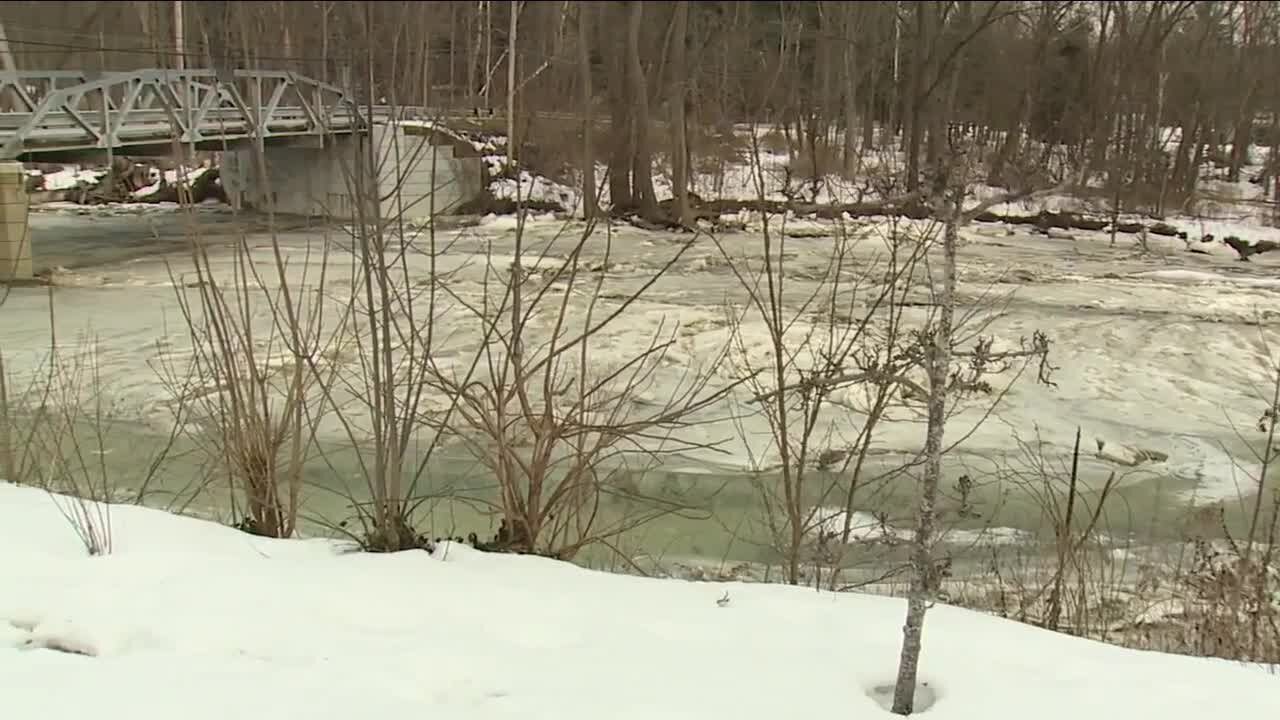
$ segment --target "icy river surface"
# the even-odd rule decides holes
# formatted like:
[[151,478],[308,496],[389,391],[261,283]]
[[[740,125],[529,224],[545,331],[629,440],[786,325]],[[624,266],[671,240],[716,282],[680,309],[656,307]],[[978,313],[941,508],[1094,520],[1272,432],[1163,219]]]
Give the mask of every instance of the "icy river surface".
[[[1145,251],[1123,235],[1114,246],[1103,232],[1050,237],[1000,225],[980,225],[963,229],[959,278],[960,314],[978,313],[997,349],[1012,348],[1038,330],[1051,339],[1052,384],[1036,383],[1034,367],[1015,380],[1013,370],[988,377],[996,392],[960,405],[948,424],[948,438],[963,441],[948,458],[948,476],[977,480],[984,524],[1034,529],[1039,516],[1031,507],[1037,484],[1060,481],[1078,428],[1082,438],[1081,483],[1094,492],[1109,478],[1125,492],[1130,518],[1112,521],[1129,532],[1176,512],[1248,496],[1254,463],[1249,453],[1266,400],[1280,309],[1280,265],[1267,256],[1245,265],[1223,247],[1192,254],[1179,242],[1153,239]],[[38,386],[49,356],[51,318],[59,349],[92,354],[101,392],[109,397],[115,424],[105,454],[122,469],[139,465],[142,451],[168,437],[164,420],[174,407],[172,372],[192,347],[176,297],[192,277],[187,229],[199,226],[217,270],[229,279],[236,219],[222,211],[81,214],[64,210],[32,213],[36,267],[48,269],[51,287],[13,287],[0,311],[0,342],[12,397]],[[592,340],[592,361],[613,368],[645,352],[658,336],[673,343],[634,401],[653,404],[696,372],[711,372],[710,388],[770,358],[767,328],[725,255],[755,270],[763,263],[763,232],[750,221],[745,230],[693,240],[673,266]],[[715,522],[682,516],[668,518],[634,541],[653,553],[756,557],[725,539],[759,510],[751,480],[767,476],[779,461],[768,423],[744,389],[706,412],[680,439],[704,449],[671,457],[636,483],[666,489],[716,486],[724,494],[706,502]],[[526,226],[522,256],[554,307],[569,292],[570,321],[581,322],[598,281],[600,316],[648,283],[693,236],[642,231],[626,225],[595,233],[582,250],[583,279],[568,285],[551,270],[566,258],[583,226],[543,217]],[[435,269],[448,275],[448,297],[457,307],[483,299],[496,270],[506,270],[516,251],[516,230],[507,217],[437,231]],[[833,226],[799,222],[782,249],[789,313],[811,328],[817,306],[804,306],[830,265]],[[925,433],[918,412],[894,410],[875,438],[872,464],[883,469],[918,451]],[[442,312],[437,331],[440,362],[464,365],[481,342],[474,314]],[[865,289],[885,256],[887,220],[859,224],[846,272]],[[295,279],[309,256],[314,266],[323,236],[344,244],[341,228],[307,229],[296,223],[277,237]],[[313,462],[308,500],[313,514],[340,514],[347,500],[333,490],[347,471],[330,459]],[[854,409],[857,397],[838,394],[819,434],[825,448],[848,447],[865,418]],[[852,503],[860,513],[894,515],[910,506],[910,473]],[[459,451],[441,456],[432,482],[485,483],[484,474]],[[930,296],[927,269],[908,295],[905,323],[924,318]],[[492,523],[473,511],[455,510],[434,519],[442,533]],[[272,239],[255,220],[247,243],[259,268],[272,267]],[[327,294],[350,293],[350,271],[331,270]],[[413,252],[409,268],[424,278],[431,264],[425,252]],[[171,463],[169,473],[194,473],[195,459]],[[533,319],[534,331],[547,331],[556,319],[553,313]],[[191,484],[171,478],[161,483],[175,495]],[[709,367],[732,344],[735,361]],[[823,497],[813,502],[843,507],[845,500]],[[341,446],[340,432],[321,439]]]

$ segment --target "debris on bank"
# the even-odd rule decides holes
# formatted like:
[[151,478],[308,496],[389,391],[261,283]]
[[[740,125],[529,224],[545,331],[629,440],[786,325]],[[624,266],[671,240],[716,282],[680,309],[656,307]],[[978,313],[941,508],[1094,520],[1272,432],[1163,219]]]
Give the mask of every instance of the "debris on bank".
[[193,167],[136,162],[126,158],[117,158],[111,166],[87,168],[71,165],[30,164],[27,169],[27,191],[35,204],[60,201],[86,205],[99,205],[121,203],[173,203],[185,199],[197,203],[213,200],[225,203],[226,197],[221,184],[219,169],[212,159]]

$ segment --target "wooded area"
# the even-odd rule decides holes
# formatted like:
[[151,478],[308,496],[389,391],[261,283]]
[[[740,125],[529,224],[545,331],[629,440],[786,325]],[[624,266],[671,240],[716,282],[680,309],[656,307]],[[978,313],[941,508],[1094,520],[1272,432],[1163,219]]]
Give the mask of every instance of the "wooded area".
[[[949,133],[965,132],[983,149],[991,184],[1024,183],[1013,168],[1086,165],[1131,202],[1157,210],[1193,189],[1203,162],[1216,161],[1237,181],[1248,142],[1276,144],[1280,90],[1280,2],[1145,2],[1049,0],[1045,2],[586,2],[183,2],[135,0],[131,2],[8,2],[0,10],[9,50],[4,60],[19,69],[121,70],[147,66],[287,68],[351,88],[366,97],[393,104],[502,109],[514,89],[516,144],[538,141],[524,119],[533,111],[552,111],[611,121],[582,151],[608,162],[613,205],[651,209],[655,202],[650,159],[665,156],[676,179],[689,173],[691,158],[711,154],[736,123],[755,121],[781,125],[794,158],[813,173],[856,173],[868,152],[902,142],[907,190],[917,189],[922,170],[943,151]],[[514,67],[506,62],[518,26]]]

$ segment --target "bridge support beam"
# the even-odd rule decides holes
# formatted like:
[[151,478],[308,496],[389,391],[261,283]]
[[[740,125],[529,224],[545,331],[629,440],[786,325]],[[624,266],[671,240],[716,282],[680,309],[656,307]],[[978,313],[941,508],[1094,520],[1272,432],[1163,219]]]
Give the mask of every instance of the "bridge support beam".
[[21,162],[0,162],[0,282],[31,279],[33,274],[31,248],[31,235],[29,223],[29,201],[25,186],[25,173]]

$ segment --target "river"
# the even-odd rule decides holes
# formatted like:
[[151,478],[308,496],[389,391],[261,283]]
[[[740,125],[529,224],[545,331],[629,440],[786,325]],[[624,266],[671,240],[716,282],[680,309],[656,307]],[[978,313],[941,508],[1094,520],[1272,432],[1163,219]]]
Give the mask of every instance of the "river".
[[[1110,536],[1154,543],[1180,537],[1199,510],[1223,505],[1231,528],[1240,528],[1238,495],[1249,495],[1249,484],[1233,461],[1246,455],[1250,417],[1255,415],[1263,346],[1255,318],[1280,315],[1275,267],[1232,263],[1229,257],[1185,255],[1173,246],[1142,255],[1088,235],[1069,241],[999,232],[969,234],[962,252],[961,298],[970,308],[1000,300],[988,330],[1011,343],[1039,328],[1053,337],[1054,386],[1020,378],[996,408],[974,401],[957,414],[948,432],[967,441],[948,457],[944,488],[957,508],[962,476],[968,481],[964,516],[946,517],[956,555],[979,562],[988,545],[1045,534],[1047,498],[1064,493],[1071,442],[1078,426],[1083,431],[1082,500],[1087,508],[1110,477],[1116,485],[1099,524]],[[170,273],[181,276],[191,268],[188,237],[194,227],[224,267],[230,243],[243,231],[262,262],[271,243],[265,219],[207,207],[190,214],[167,211],[80,211],[65,208],[32,213],[36,268],[49,271],[53,288],[14,287],[0,314],[0,341],[10,376],[11,397],[40,384],[54,324],[60,348],[93,346],[105,418],[83,418],[75,433],[107,470],[118,496],[136,495],[171,430],[164,420],[174,401],[165,384],[164,361],[190,348]],[[718,452],[693,453],[630,473],[626,488],[680,507],[619,536],[614,545],[632,562],[775,563],[758,486],[778,484],[776,473],[749,471],[750,459],[768,467],[768,424],[758,416],[686,429],[693,444],[720,443]],[[601,336],[601,357],[608,362],[643,349],[658,329],[680,327],[672,364],[656,370],[660,390],[729,340],[724,308],[743,308],[739,281],[720,261],[717,249],[703,240],[628,310],[627,320]],[[493,497],[493,479],[470,454],[456,446],[436,455],[420,483],[422,531],[429,536],[492,535],[496,522],[480,505]],[[197,433],[178,437],[146,486],[145,503],[230,519],[233,504]],[[307,533],[332,532],[366,496],[351,443],[330,426],[309,456],[303,515]],[[860,487],[853,502],[860,543],[849,563],[877,565],[901,554],[896,544],[909,525],[915,486],[910,473]],[[608,245],[592,240],[585,254],[605,269],[612,290],[624,293],[643,284],[686,239],[621,227]],[[485,276],[475,257],[499,258],[515,252],[511,225],[499,221],[442,230],[453,244],[436,259],[461,298],[474,296]],[[920,419],[903,413],[888,427],[865,471],[872,476],[902,464],[924,438]],[[802,296],[823,264],[830,237],[790,238],[795,292]],[[277,240],[294,262],[322,236],[342,238],[341,228],[321,228],[297,219],[284,226]],[[845,474],[816,468],[804,495],[806,504],[843,508]],[[545,218],[529,225],[525,252],[560,254],[573,235]],[[1098,447],[1157,452],[1168,460],[1131,467],[1096,457]],[[601,523],[623,522],[638,511],[635,498],[606,497],[601,508]],[[758,256],[758,234],[744,231],[724,240],[744,257]],[[857,428],[854,418],[835,416],[830,429],[832,445]],[[617,553],[597,550],[585,556],[591,563],[616,563]],[[744,320],[743,336],[759,338],[760,326]],[[449,332],[465,336],[467,322],[454,322]],[[462,357],[475,338],[453,350]]]

